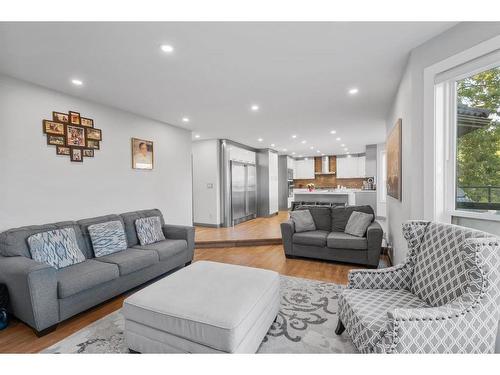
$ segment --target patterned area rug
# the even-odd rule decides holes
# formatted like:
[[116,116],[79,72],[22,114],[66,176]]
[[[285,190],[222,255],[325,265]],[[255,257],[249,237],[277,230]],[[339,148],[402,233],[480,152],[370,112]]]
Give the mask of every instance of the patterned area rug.
[[[343,287],[335,284],[285,276],[281,276],[281,307],[277,318],[271,327],[258,350],[258,353],[352,353],[356,351],[346,333],[338,337],[334,332],[337,322],[337,304],[339,292]],[[119,310],[106,316],[45,350],[42,353],[128,353],[128,349],[124,341],[124,320]]]

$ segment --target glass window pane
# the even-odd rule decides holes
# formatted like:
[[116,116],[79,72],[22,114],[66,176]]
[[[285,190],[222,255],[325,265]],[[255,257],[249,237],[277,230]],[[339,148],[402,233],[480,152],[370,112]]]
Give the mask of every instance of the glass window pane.
[[477,211],[500,210],[500,67],[496,67],[463,79],[456,82],[457,104],[457,117],[456,174],[456,209]]

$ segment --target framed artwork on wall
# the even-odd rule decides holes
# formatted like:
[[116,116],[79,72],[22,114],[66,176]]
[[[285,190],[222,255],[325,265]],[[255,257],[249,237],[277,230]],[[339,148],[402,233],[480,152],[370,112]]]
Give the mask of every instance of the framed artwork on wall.
[[389,134],[386,142],[387,166],[387,195],[399,200],[402,201],[402,119],[398,119],[395,125]]
[[46,134],[60,135],[64,136],[65,132],[65,125],[62,123],[47,120],[43,120],[43,132]]
[[70,147],[70,157],[71,161],[76,162],[83,162],[83,149],[81,148]]
[[76,162],[82,162],[84,157],[94,157],[95,150],[99,150],[102,139],[102,130],[94,128],[94,120],[90,118],[80,116],[80,113],[73,111],[66,113],[57,111],[53,111],[51,120],[42,120],[43,132],[46,136],[47,144],[56,146],[56,155],[70,156],[70,160]]
[[69,116],[67,113],[63,113],[54,111],[53,114],[53,121],[55,121],[63,123],[68,123],[69,121]]
[[153,143],[154,142],[135,138],[131,138],[132,163],[132,168],[135,169],[152,170],[154,165],[154,154]]
[[69,156],[70,154],[70,148],[65,146],[57,146],[57,147],[56,151],[57,155],[64,155]]
[[65,137],[63,136],[47,134],[47,143],[48,145],[65,146]]
[[71,125],[67,125],[66,128],[66,145],[69,146],[86,147],[85,128],[78,126]]
[[69,117],[70,123],[76,125],[80,125],[80,113],[72,111],[69,112]]
[[82,126],[89,127],[93,127],[93,120],[88,118],[81,117],[80,120],[80,125]]

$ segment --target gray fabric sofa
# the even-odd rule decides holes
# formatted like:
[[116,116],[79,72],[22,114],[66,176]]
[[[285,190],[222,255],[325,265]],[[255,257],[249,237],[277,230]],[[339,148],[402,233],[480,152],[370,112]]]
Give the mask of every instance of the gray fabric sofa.
[[383,231],[379,223],[373,221],[368,228],[365,237],[358,237],[343,233],[352,211],[358,211],[374,215],[373,209],[369,206],[324,207],[318,206],[303,206],[296,209],[308,209],[311,213],[317,230],[297,233],[296,234],[293,221],[289,220],[281,224],[282,237],[285,254],[288,258],[303,257],[326,260],[360,264],[374,267],[378,266],[381,250]]
[[[0,234],[0,282],[7,285],[10,298],[10,309],[13,315],[33,328],[39,336],[54,330],[58,323],[74,315],[170,271],[190,263],[194,253],[194,227],[165,224],[162,213],[156,209],[124,213],[120,215],[110,215],[80,220],[10,229]],[[87,261],[59,269],[32,260],[26,238],[36,233],[67,227],[74,228],[79,246]],[[128,249],[95,259],[88,229],[90,225],[118,219],[123,223],[127,237]],[[159,215],[166,240],[151,245],[141,246],[137,237],[135,226],[135,219]]]

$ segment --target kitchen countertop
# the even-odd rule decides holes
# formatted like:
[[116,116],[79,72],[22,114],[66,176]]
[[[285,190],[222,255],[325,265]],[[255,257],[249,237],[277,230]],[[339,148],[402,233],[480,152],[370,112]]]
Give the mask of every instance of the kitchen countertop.
[[293,189],[294,194],[318,194],[325,195],[323,194],[338,195],[347,195],[352,194],[363,190],[359,189],[316,189],[312,191],[310,191],[307,189]]

